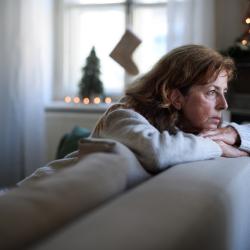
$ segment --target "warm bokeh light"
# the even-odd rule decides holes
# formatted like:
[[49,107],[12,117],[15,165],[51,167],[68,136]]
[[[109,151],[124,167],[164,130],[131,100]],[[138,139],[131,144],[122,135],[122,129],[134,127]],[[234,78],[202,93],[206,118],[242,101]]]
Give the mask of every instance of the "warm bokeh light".
[[80,103],[80,98],[78,97],[74,97],[73,101],[75,102],[73,103]]
[[245,22],[248,24],[250,24],[250,18],[248,18],[250,17],[246,18]]
[[66,103],[70,103],[71,101],[71,97],[70,96],[66,96],[64,99],[64,100]]
[[89,104],[90,102],[89,98],[85,97],[84,99],[83,97],[83,103],[85,104]]
[[99,104],[101,101],[100,97],[95,97],[93,100],[94,105],[95,104]]
[[106,97],[105,99],[105,103],[108,104],[109,104],[113,101],[112,100],[110,97]]
[[246,41],[245,39],[241,41],[242,45],[247,45],[248,41],[247,43],[247,39]]

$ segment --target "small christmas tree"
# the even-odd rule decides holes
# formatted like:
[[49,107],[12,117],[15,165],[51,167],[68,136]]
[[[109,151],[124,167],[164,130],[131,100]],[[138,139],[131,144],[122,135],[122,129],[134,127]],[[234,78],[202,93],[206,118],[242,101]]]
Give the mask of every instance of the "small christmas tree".
[[102,96],[103,94],[103,86],[102,82],[99,77],[100,75],[100,65],[99,58],[96,56],[95,47],[93,47],[89,55],[86,60],[86,64],[82,69],[83,75],[79,83],[79,94],[81,98],[86,97],[92,98],[95,95]]

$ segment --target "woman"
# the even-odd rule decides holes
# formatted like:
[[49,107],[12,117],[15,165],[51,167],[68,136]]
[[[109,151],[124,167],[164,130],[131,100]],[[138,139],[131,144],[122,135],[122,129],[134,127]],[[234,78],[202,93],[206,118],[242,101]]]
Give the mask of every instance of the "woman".
[[112,106],[101,118],[93,131],[92,136],[97,137],[110,138],[121,142],[132,150],[146,169],[151,172],[158,172],[172,165],[185,162],[216,158],[221,156],[232,157],[247,156],[250,151],[250,126],[232,123],[227,126],[222,126],[222,111],[228,108],[225,97],[228,87],[228,82],[232,79],[234,71],[234,64],[232,60],[224,57],[212,49],[197,45],[187,45],[175,49],[167,54],[146,74],[137,80],[126,90],[125,95],[121,102]]

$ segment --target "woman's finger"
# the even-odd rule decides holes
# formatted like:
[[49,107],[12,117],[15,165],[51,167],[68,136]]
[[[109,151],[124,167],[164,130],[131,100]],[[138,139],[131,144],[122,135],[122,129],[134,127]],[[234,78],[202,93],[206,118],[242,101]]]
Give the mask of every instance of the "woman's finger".
[[238,135],[236,131],[231,127],[229,126],[230,127],[219,128],[217,129],[204,131],[200,134],[202,137],[209,138],[213,140],[218,140],[223,141],[228,144],[230,145],[234,145],[237,143]]
[[199,135],[203,136],[207,136],[216,135],[221,133],[221,130],[219,129],[215,129],[211,130],[206,130],[202,131]]
[[224,141],[228,138],[225,138],[223,134],[215,134],[213,135],[208,135],[202,136],[205,138],[209,138],[213,140]]

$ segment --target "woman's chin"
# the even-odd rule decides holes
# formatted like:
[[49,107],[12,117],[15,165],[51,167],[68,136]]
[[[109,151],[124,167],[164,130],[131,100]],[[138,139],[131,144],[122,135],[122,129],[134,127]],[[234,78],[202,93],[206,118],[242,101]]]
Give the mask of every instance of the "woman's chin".
[[198,134],[202,132],[202,131],[211,130],[217,129],[219,126],[219,124],[215,123],[210,123],[208,124],[204,124],[200,126],[186,127],[182,127],[181,130],[188,133]]
[[214,124],[210,124],[204,129],[206,130],[217,129],[219,126],[219,124],[218,124],[212,123]]

